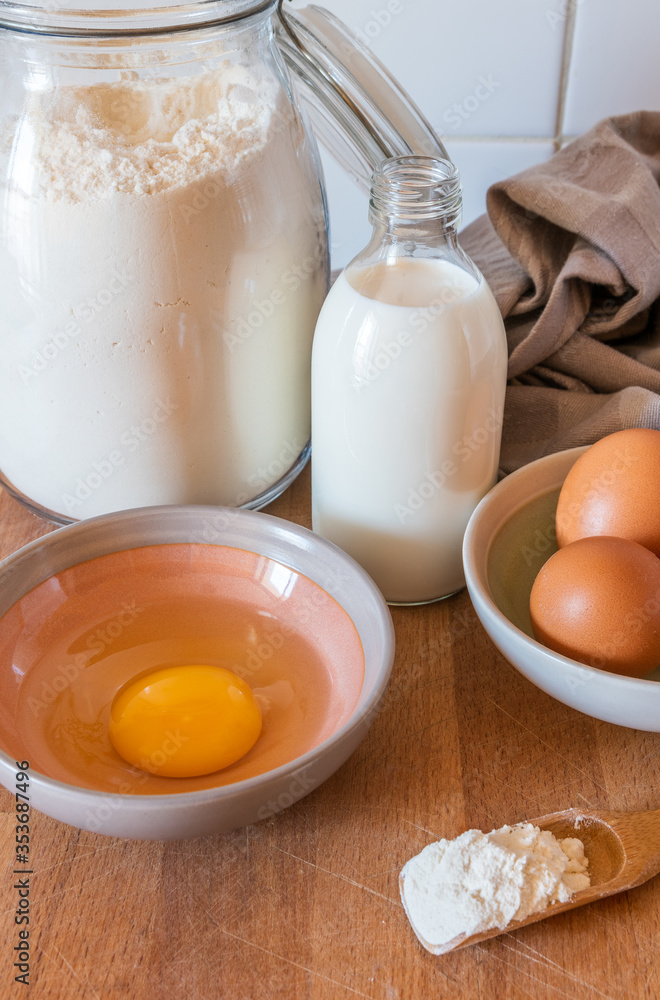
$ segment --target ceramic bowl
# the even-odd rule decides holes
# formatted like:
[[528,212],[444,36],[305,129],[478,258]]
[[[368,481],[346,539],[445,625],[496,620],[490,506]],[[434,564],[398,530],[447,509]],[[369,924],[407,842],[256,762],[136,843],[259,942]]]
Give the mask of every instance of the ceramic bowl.
[[587,666],[546,648],[534,640],[529,615],[529,597],[534,579],[542,565],[557,550],[554,520],[558,495],[567,473],[586,448],[577,448],[547,456],[514,472],[492,489],[474,511],[464,536],[463,555],[467,586],[478,617],[497,648],[532,683],[561,702],[597,719],[627,727],[660,733],[660,668],[645,679],[629,678]]
[[[394,635],[389,609],[373,581],[347,554],[309,530],[275,517],[250,511],[193,506],[144,508],[110,514],[64,527],[16,551],[0,567],[0,782],[14,793],[18,763],[29,762],[29,798],[32,807],[74,826],[114,836],[143,839],[176,839],[226,831],[269,817],[315,789],[347,759],[365,735],[386,690],[394,654]],[[112,697],[132,676],[161,665],[192,662],[225,666],[247,679],[264,708],[263,732],[249,754],[226,769],[200,778],[166,778],[148,774],[122,761],[110,743],[107,728]],[[162,752],[176,752],[172,741]]]

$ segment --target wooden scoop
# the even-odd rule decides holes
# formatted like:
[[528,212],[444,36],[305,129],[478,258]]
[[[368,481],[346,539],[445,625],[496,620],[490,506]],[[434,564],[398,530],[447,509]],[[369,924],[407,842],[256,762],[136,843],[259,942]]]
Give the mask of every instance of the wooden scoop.
[[[512,921],[503,928],[495,928],[468,936],[462,935],[442,945],[428,943],[416,930],[404,902],[404,907],[413,928],[422,945],[433,954],[442,954],[478,943],[505,932],[509,933],[530,924],[608,896],[625,891],[643,883],[660,872],[660,810],[635,812],[582,811],[571,809],[527,821],[543,830],[548,830],[557,838],[577,837],[583,842],[591,883],[587,889],[576,892],[567,903],[554,903],[522,920]],[[400,877],[401,896],[403,901],[403,877]]]

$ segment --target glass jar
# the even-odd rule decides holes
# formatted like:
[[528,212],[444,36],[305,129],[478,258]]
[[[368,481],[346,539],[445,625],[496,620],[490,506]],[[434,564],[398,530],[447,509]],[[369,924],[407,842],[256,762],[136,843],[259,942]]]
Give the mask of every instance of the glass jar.
[[[207,0],[203,3],[147,5],[117,12],[112,3],[69,11],[64,5],[4,3],[0,18],[0,298],[0,481],[31,509],[60,523],[127,507],[175,503],[263,506],[287,486],[308,458],[310,427],[310,361],[313,327],[328,286],[327,212],[316,146],[305,126],[285,60],[309,95],[323,86],[328,73],[310,58],[289,25],[285,33],[274,16],[277,0]],[[383,156],[382,125],[345,104],[338,128],[349,134],[362,164]],[[331,86],[325,101],[337,105],[337,86]]]
[[461,554],[464,531],[475,507],[497,479],[507,364],[507,347],[503,322],[494,297],[478,269],[458,244],[456,231],[461,212],[461,192],[457,170],[448,160],[426,157],[401,157],[386,160],[374,173],[369,215],[374,228],[371,241],[338,278],[323,305],[317,324],[312,357],[312,482],[313,528],[348,552],[367,570],[391,604],[426,603],[454,593],[465,584]]

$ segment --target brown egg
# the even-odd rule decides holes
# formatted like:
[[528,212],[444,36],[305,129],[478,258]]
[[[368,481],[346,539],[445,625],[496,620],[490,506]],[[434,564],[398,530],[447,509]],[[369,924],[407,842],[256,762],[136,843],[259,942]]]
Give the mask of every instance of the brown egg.
[[605,536],[579,539],[558,550],[542,567],[533,585],[530,597],[530,615],[535,638],[551,649],[588,665],[630,676],[642,677],[660,664],[660,559],[636,542]]
[[556,519],[557,539],[560,548],[580,538],[596,535],[610,535],[630,539],[650,549],[660,557],[660,431],[649,429],[628,429],[608,435],[590,447],[577,461],[567,475],[559,497]]

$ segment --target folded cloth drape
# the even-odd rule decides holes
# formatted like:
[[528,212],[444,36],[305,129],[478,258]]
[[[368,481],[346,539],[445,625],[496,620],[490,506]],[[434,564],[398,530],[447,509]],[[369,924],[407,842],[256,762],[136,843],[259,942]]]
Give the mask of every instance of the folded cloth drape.
[[505,319],[509,350],[509,376],[502,443],[501,472],[506,473],[532,460],[558,450],[591,443],[609,432],[634,426],[660,428],[660,112],[640,112],[607,119],[544,162],[488,189],[487,214],[465,228],[459,240],[489,281]]

